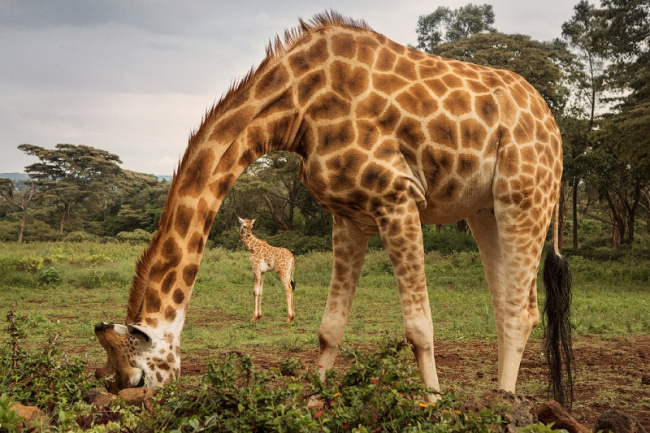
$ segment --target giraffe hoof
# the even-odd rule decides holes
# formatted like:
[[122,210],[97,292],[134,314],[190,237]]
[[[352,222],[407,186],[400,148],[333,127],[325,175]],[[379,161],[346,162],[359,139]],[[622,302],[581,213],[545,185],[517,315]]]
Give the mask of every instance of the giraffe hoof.
[[259,322],[261,317],[262,316],[255,316],[250,320],[253,322]]
[[288,323],[292,322],[295,317],[295,315],[293,316],[291,316],[287,318],[287,323]]

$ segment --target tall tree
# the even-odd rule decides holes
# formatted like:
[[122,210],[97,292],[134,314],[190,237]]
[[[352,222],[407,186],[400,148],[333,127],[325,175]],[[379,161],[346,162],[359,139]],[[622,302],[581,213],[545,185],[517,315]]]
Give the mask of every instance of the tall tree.
[[576,159],[580,157],[590,148],[593,134],[597,110],[601,107],[600,98],[604,89],[604,62],[602,40],[598,35],[601,23],[595,13],[595,7],[585,0],[581,0],[574,7],[574,14],[571,19],[562,25],[562,36],[568,45],[569,49],[576,54],[578,61],[578,66],[571,75],[575,98],[573,107],[568,114],[578,119],[569,121],[572,127],[564,129],[566,177],[571,188],[572,202],[572,240],[574,249],[578,249],[578,188],[587,173],[578,169],[582,167],[586,169],[590,167],[575,163]]
[[457,41],[468,38],[473,35],[486,32],[494,33],[497,30],[491,25],[494,24],[495,17],[492,6],[488,4],[478,5],[469,4],[454,10],[444,7],[439,7],[431,14],[419,16],[416,29],[418,37],[418,43],[417,48],[433,54],[434,47],[443,43]]
[[25,167],[25,171],[35,180],[35,184],[42,196],[44,201],[49,202],[57,208],[59,215],[59,233],[62,234],[69,219],[74,206],[92,200],[99,200],[103,195],[108,194],[114,189],[115,181],[124,174],[118,164],[121,163],[119,157],[106,151],[83,145],[57,144],[54,149],[48,149],[28,144],[23,144],[17,147],[28,155],[33,155],[39,158],[40,162]]

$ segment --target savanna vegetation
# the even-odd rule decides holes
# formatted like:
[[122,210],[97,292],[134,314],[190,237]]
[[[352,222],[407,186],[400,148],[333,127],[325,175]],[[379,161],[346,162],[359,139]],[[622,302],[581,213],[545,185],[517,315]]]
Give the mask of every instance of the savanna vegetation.
[[[183,335],[184,377],[141,407],[114,402],[109,408],[96,409],[83,401],[88,391],[97,385],[90,375],[106,356],[93,335],[94,323],[103,320],[120,322],[124,314],[134,263],[157,226],[170,184],[165,179],[121,169],[119,156],[90,146],[60,144],[51,149],[25,144],[19,149],[39,160],[25,168],[28,179],[0,179],[0,310],[3,314],[0,353],[0,431],[13,431],[21,422],[10,408],[11,400],[43,409],[51,431],[206,431],[248,430],[265,431],[497,431],[502,420],[498,409],[472,415],[462,410],[462,400],[491,387],[496,368],[494,362],[476,362],[471,376],[460,378],[452,367],[440,373],[446,391],[439,405],[417,404],[422,393],[411,356],[401,349],[402,322],[392,269],[378,239],[373,237],[344,342],[346,359],[324,384],[314,377],[318,328],[330,281],[330,216],[313,201],[298,179],[298,158],[285,152],[266,155],[251,166],[230,191],[212,228]],[[592,338],[612,342],[650,334],[650,276],[650,10],[646,1],[601,0],[598,6],[580,0],[557,40],[542,43],[524,35],[505,35],[495,28],[491,5],[441,8],[417,20],[418,48],[436,54],[512,70],[525,76],[543,95],[561,125],[565,151],[562,211],[563,250],[568,256],[574,279],[572,327],[578,343]],[[425,228],[427,275],[437,341],[466,347],[466,362],[472,363],[472,350],[496,342],[493,316],[478,253],[465,223],[450,226]],[[296,321],[283,323],[286,312],[279,282],[271,276],[265,286],[264,317],[260,323],[250,323],[252,276],[236,230],[237,216],[257,218],[258,236],[297,255]],[[613,408],[623,400],[630,412],[649,423],[650,395],[639,383],[626,382],[611,390],[606,380],[578,364],[578,378],[584,385],[573,406],[575,418],[593,426],[596,404]],[[520,393],[543,400],[546,390],[543,371],[523,377]],[[305,403],[312,394],[325,395],[327,403],[320,412],[309,411]],[[542,330],[533,333],[528,362],[540,361],[542,354],[534,348]],[[547,431],[546,426],[531,426],[530,431]]]

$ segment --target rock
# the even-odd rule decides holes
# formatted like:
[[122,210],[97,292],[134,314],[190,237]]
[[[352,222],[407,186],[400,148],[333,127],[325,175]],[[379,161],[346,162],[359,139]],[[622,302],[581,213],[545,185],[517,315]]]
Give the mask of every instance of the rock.
[[37,407],[33,406],[27,406],[17,403],[13,403],[10,407],[10,409],[16,411],[19,417],[23,418],[24,422],[18,426],[17,431],[27,430],[31,432],[39,432],[48,425],[48,420],[46,414]]
[[545,424],[553,423],[553,429],[564,429],[571,433],[589,433],[589,429],[575,420],[557,401],[549,401],[542,404],[537,410],[537,414],[539,421]]
[[601,415],[597,422],[594,430],[599,431],[617,433],[648,433],[634,416],[629,415],[616,411],[610,411]]
[[111,401],[117,398],[117,396],[108,392],[104,387],[92,388],[86,395],[85,400],[88,404],[93,404],[99,408],[104,407],[109,405]]
[[119,391],[118,395],[129,404],[136,405],[140,405],[148,398],[154,395],[154,391],[147,388],[127,388]]
[[508,423],[504,428],[504,432],[516,432],[520,428],[532,424],[536,424],[538,421],[533,403],[525,398],[513,394],[509,392],[492,390],[484,394],[480,397],[464,404],[460,409],[463,412],[477,413],[484,409],[493,409],[499,407],[506,407],[504,417]]

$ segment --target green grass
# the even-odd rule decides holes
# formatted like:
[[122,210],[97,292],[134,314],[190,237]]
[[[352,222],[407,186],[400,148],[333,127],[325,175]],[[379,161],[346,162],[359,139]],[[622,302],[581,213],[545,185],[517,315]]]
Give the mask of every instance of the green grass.
[[[125,244],[73,243],[0,244],[0,285],[3,289],[0,310],[7,311],[14,302],[19,313],[28,317],[30,339],[43,341],[54,332],[61,333],[66,345],[85,348],[91,358],[104,355],[93,334],[93,324],[102,321],[122,322],[125,318],[129,284],[134,270],[134,263],[145,247]],[[253,311],[252,278],[247,252],[216,249],[206,251],[195,287],[183,336],[184,353],[208,349],[239,349],[273,347],[301,349],[317,347],[317,333],[327,296],[331,269],[331,253],[313,253],[297,256],[295,303],[297,316],[294,322],[286,323],[286,301],[280,282],[274,274],[267,274],[263,300],[264,318],[258,323],[249,322]],[[650,281],[650,259],[635,258],[604,262],[574,256],[569,259],[573,274],[573,323],[576,334],[606,334],[649,333]],[[426,268],[436,339],[451,340],[495,340],[496,336],[490,300],[478,253],[464,252],[451,255],[433,252],[426,255]],[[403,325],[395,281],[388,259],[383,251],[372,250],[368,253],[345,335],[344,344],[375,344],[386,335],[403,336]],[[47,283],[43,277],[43,271],[55,267],[62,281]],[[540,303],[545,298],[540,281]],[[539,327],[532,336],[541,336]]]

